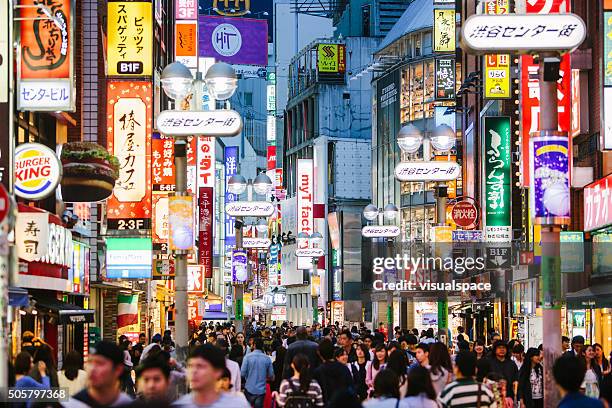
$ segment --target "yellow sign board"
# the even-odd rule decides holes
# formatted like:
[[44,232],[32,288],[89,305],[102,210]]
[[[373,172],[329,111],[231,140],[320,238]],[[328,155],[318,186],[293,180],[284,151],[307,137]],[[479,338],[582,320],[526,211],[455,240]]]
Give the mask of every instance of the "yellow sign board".
[[108,76],[138,77],[145,76],[152,76],[153,42],[152,5],[151,1],[115,1],[109,0],[108,5],[107,48]]
[[449,52],[454,53],[456,48],[456,23],[455,10],[451,9],[434,9],[434,52]]
[[511,98],[510,67],[510,55],[506,54],[485,55],[485,98],[496,99]]
[[346,67],[345,60],[345,46],[341,44],[319,44],[317,47],[317,64],[318,72],[338,73],[344,72]]

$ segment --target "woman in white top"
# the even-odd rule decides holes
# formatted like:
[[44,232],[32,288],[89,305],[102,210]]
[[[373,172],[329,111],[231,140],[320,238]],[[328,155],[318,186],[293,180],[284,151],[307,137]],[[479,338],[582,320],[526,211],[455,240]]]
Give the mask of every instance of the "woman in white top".
[[433,387],[429,370],[421,366],[410,368],[407,381],[408,385],[406,397],[400,401],[399,408],[438,408],[437,395]]
[[585,395],[594,398],[599,398],[600,391],[599,388],[599,384],[601,377],[601,370],[599,366],[595,363],[595,353],[594,348],[590,345],[586,345],[584,349],[584,359],[586,367],[586,371],[582,386],[585,392]]
[[86,387],[87,381],[87,374],[82,368],[82,360],[81,356],[78,352],[73,350],[64,357],[62,370],[58,372],[58,382],[60,388],[67,388],[70,396],[74,395]]
[[374,353],[374,357],[371,362],[366,368],[366,384],[368,387],[368,395],[371,396],[374,390],[374,383],[376,376],[381,370],[385,368],[387,360],[387,351],[385,345],[381,343],[376,346]]

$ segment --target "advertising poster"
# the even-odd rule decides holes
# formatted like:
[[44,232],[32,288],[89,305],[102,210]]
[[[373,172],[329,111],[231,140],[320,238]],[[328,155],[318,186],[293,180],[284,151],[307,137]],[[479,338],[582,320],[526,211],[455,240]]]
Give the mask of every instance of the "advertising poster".
[[436,100],[455,100],[455,95],[456,84],[455,81],[455,59],[436,59],[436,82],[435,80],[436,87]]
[[484,189],[485,193],[484,202],[486,226],[485,230],[486,240],[490,242],[502,242],[511,240],[511,126],[509,117],[484,117]]
[[152,222],[152,237],[155,250],[160,250],[162,249],[161,245],[156,244],[167,244],[169,227],[168,197],[166,193],[153,193],[152,196],[153,211]]
[[174,141],[172,137],[161,134],[157,132],[153,132],[152,137],[152,145],[151,174],[153,186],[153,192],[170,192],[174,191],[175,187],[174,149]]
[[530,166],[532,185],[530,189],[531,198],[530,203],[531,207],[530,212],[534,222],[538,224],[568,224],[570,214],[570,190],[568,153],[569,155],[569,141],[567,137],[532,137],[530,141],[531,147]]
[[36,6],[39,2],[35,0],[20,0],[19,5],[20,26],[19,35],[20,48],[17,54],[17,110],[46,111],[75,111],[75,92],[73,80],[73,14],[75,9],[73,0],[55,0],[48,5],[55,18],[50,20],[41,7]]
[[152,87],[149,82],[139,81],[108,81],[107,86],[107,141],[108,150],[118,158],[120,163],[119,177],[114,187],[113,194],[107,201],[108,229],[127,230],[142,230],[151,228],[151,147],[152,125]]
[[198,243],[198,264],[202,266],[204,277],[208,278],[212,278],[213,270],[213,206],[214,196],[212,187],[199,187],[199,194],[198,202],[199,220]]
[[197,68],[198,61],[197,48],[197,33],[198,29],[197,20],[188,21],[177,21],[175,25],[175,60],[182,63],[189,68]]
[[169,251],[182,250],[192,250],[194,239],[193,206],[193,200],[191,196],[168,196],[169,226]]
[[603,55],[604,63],[603,61],[604,77],[604,86],[612,86],[612,11],[606,11],[602,14],[604,15],[603,22]]
[[232,283],[242,283],[246,282],[248,277],[247,260],[247,254],[246,250],[242,249],[236,249],[232,251]]
[[[238,201],[239,197],[233,193],[229,192],[227,184],[231,176],[236,175],[238,172],[237,164],[238,164],[238,146],[226,146],[224,150],[225,178],[225,203],[226,207],[230,202]],[[226,214],[225,215],[225,248],[227,253],[236,245],[234,224],[235,218]]]
[[152,243],[150,238],[106,238],[106,267],[106,278],[111,279],[142,279],[151,278],[152,266]]
[[456,48],[456,24],[455,9],[434,9],[434,25],[433,44],[434,52],[447,52],[454,53]]
[[267,54],[268,38],[268,31],[267,20],[261,20],[249,18],[236,18],[199,15],[199,57],[212,57],[219,61],[236,64],[267,66],[268,62]]
[[342,73],[346,71],[345,54],[345,45],[341,44],[318,44],[317,49],[317,68],[319,72],[338,73]]
[[153,29],[152,20],[153,14],[151,1],[124,1],[108,0],[108,9],[107,44],[106,48],[108,76],[152,76],[153,44]]

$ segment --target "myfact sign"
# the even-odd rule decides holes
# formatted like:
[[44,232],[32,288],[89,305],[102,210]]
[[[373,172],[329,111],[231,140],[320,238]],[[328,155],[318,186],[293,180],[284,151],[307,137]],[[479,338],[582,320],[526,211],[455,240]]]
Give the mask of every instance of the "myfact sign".
[[568,52],[578,47],[584,40],[586,36],[586,25],[578,15],[570,14],[528,14],[472,15],[465,22],[462,28],[461,39],[461,47],[472,53],[484,54],[503,51],[523,53],[529,53],[541,51]]

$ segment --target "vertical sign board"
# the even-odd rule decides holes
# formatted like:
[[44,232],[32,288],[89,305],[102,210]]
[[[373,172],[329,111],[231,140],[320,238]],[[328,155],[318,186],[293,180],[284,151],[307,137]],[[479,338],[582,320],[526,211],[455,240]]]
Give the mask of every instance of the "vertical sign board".
[[318,72],[341,73],[345,72],[346,67],[345,58],[345,45],[341,44],[318,44],[317,49],[317,66]]
[[[230,177],[238,173],[238,146],[226,146],[224,150],[225,180],[225,203],[226,207],[230,203],[238,200],[238,196],[228,191],[228,184]],[[236,245],[236,241],[234,224],[235,218],[225,214],[225,245],[226,253],[228,253],[230,249]]]
[[456,23],[455,10],[451,9],[434,9],[434,32],[433,37],[434,45],[433,43],[434,52],[445,52],[454,53],[456,48]]
[[[484,56],[485,66],[485,98],[492,99],[507,99],[511,97],[510,66],[510,54],[489,54]],[[509,0],[495,0],[485,3],[485,14],[509,14]]]
[[107,86],[107,129],[108,151],[118,158],[120,164],[119,177],[115,185],[112,196],[107,200],[108,225],[109,229],[130,230],[143,230],[151,228],[151,144],[152,122],[152,87],[149,82],[135,81],[108,81]]
[[[525,188],[530,186],[529,169],[529,140],[530,134],[539,130],[540,97],[539,90],[538,64],[534,63],[532,56],[524,55],[520,58],[521,70],[521,128],[522,184]],[[561,57],[560,72],[561,78],[558,82],[558,96],[559,130],[569,132],[571,124],[571,76],[570,55],[566,54]],[[566,0],[535,0],[526,2],[526,13],[549,14],[565,13],[570,11]]]
[[[9,2],[4,1],[0,3],[0,122],[5,135],[9,134],[8,130],[9,120],[9,75],[10,57],[12,49],[9,43],[9,27],[11,23],[9,21]],[[5,136],[0,138],[0,182],[5,188],[7,192],[12,192],[12,181],[13,144],[14,142],[12,137]]]
[[108,0],[107,29],[107,76],[127,76],[131,77],[152,76],[153,54],[153,30],[152,19],[153,13],[151,1],[134,1]]
[[511,230],[511,126],[509,117],[484,117],[484,124],[484,162],[485,219],[486,223],[485,234],[486,242],[510,242],[512,237]]
[[152,237],[154,250],[165,252],[168,251],[162,251],[164,248],[167,249],[167,245],[169,229],[169,220],[168,197],[167,193],[158,193],[154,192],[152,195]]
[[436,77],[435,86],[435,100],[455,100],[455,94],[456,85],[455,80],[455,59],[436,59],[436,69],[435,73]]
[[[17,55],[17,109],[33,111],[75,111],[75,98],[73,58],[73,36],[74,26],[73,17],[75,8],[73,0],[57,0],[42,3],[50,9],[54,18],[50,20],[42,8],[37,7],[39,1],[33,0],[23,0],[18,3],[22,6],[19,12],[21,18],[20,25],[20,45]],[[7,26],[3,22],[3,29]]]
[[313,203],[313,194],[314,190],[313,176],[313,159],[298,159],[297,168],[297,234],[303,232],[310,235],[314,232]]
[[205,278],[212,278],[213,272],[213,261],[212,257],[213,253],[213,218],[214,212],[213,208],[214,196],[213,187],[200,187],[198,200],[199,220],[198,249],[198,264],[202,266]]
[[175,20],[186,20],[197,19],[198,15],[198,0],[175,0]]
[[174,141],[172,137],[161,134],[157,132],[153,132],[151,146],[152,151],[151,176],[152,188],[153,192],[171,192],[175,190],[174,146]]
[[604,110],[603,114],[604,130],[604,149],[612,149],[612,11],[604,11],[603,30],[603,35],[603,51],[604,89]]
[[248,255],[246,250],[242,249],[234,249],[232,252],[232,283],[244,283],[247,281],[248,275],[247,263]]
[[183,63],[186,67],[196,69],[198,64],[197,45],[197,28],[198,30],[197,20],[187,20],[183,21],[176,21],[175,26],[175,61]]

